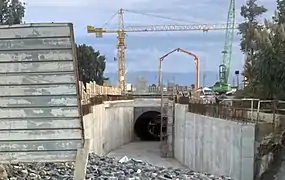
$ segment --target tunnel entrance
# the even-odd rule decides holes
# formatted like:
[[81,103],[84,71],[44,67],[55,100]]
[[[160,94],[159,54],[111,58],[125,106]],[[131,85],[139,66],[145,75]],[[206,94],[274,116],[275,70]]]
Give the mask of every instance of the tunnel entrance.
[[138,138],[143,141],[159,141],[160,139],[161,118],[161,113],[157,111],[149,111],[145,112],[136,119],[134,127],[134,131]]

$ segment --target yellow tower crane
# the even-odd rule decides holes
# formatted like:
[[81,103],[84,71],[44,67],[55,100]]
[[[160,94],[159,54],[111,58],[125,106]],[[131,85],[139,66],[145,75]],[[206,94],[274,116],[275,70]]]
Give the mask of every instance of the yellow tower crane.
[[[227,30],[227,23],[207,24],[192,24],[170,25],[159,25],[137,26],[131,26],[125,27],[124,22],[124,12],[128,12],[146,15],[178,21],[183,21],[179,20],[161,16],[148,14],[144,13],[141,13],[134,11],[122,9],[119,9],[117,13],[113,16],[118,15],[118,28],[113,29],[113,28],[108,29],[95,27],[90,25],[87,26],[87,33],[95,33],[96,38],[102,38],[104,33],[116,33],[118,41],[117,44],[117,50],[118,72],[118,85],[122,92],[125,92],[126,76],[126,45],[125,41],[126,33],[135,32],[158,32],[173,31],[171,32],[180,31],[201,31],[206,32],[214,30]],[[237,24],[235,27],[238,28]]]

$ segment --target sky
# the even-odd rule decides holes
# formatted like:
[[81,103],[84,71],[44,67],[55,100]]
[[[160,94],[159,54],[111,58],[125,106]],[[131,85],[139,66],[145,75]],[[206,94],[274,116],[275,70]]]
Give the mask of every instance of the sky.
[[[27,8],[26,11],[25,22],[73,22],[75,29],[76,43],[85,43],[92,46],[107,58],[107,72],[117,72],[117,62],[113,61],[116,54],[116,34],[104,34],[103,38],[97,38],[92,34],[87,34],[86,25],[92,25],[97,27],[112,28],[117,28],[117,17],[111,17],[121,8],[138,12],[139,13],[132,13],[126,12],[124,16],[125,26],[138,26],[172,24],[183,24],[226,23],[229,3],[227,0],[193,0],[189,1],[181,0],[120,0],[121,1],[107,0],[102,1],[96,0],[51,0],[47,1],[31,0],[25,0]],[[181,48],[190,51],[198,56],[200,61],[201,72],[206,71],[218,71],[218,67],[222,59],[225,31],[211,31],[207,32],[195,31],[189,32],[168,32],[128,33],[126,38],[127,50],[126,55],[127,67],[127,72],[136,71],[157,71],[158,67],[158,59],[166,53],[176,48]],[[176,52],[168,57],[163,64],[163,70],[166,72],[195,72],[195,66],[193,58],[181,53]],[[239,47],[239,36],[235,34],[235,40],[233,43],[233,56],[231,64],[232,70],[242,70],[243,62],[243,57]],[[276,6],[275,0],[259,0],[259,3],[264,5],[269,11],[264,17],[271,17]],[[245,0],[237,0],[236,7],[236,22],[242,22],[240,15],[240,6],[245,3]],[[141,15],[148,13],[170,18],[168,19],[157,18],[152,16]]]

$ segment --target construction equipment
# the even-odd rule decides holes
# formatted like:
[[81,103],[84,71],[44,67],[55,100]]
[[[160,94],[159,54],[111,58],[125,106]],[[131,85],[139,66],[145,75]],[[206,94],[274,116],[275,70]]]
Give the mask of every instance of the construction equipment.
[[193,53],[190,53],[192,52],[179,48],[177,48],[167,53],[161,57],[160,56],[159,63],[159,69],[158,73],[159,71],[158,78],[158,86],[161,87],[162,81],[162,63],[166,57],[175,52],[182,52],[191,56],[194,57],[194,60],[196,68],[196,77],[195,88],[197,91],[200,85],[200,65],[198,57]]
[[[140,13],[135,11],[127,10],[120,9],[113,17],[118,14],[118,28],[112,29],[99,28],[92,26],[87,26],[87,33],[95,33],[97,38],[102,38],[104,33],[116,33],[118,36],[117,50],[118,72],[118,84],[122,91],[125,92],[126,76],[126,59],[125,61],[126,56],[125,52],[126,50],[126,46],[125,41],[126,33],[133,32],[153,32],[174,31],[172,32],[179,31],[200,31],[207,32],[213,30],[224,30],[228,29],[228,24],[195,24],[173,25],[161,25],[139,26],[131,26],[125,27],[124,22],[124,12],[128,12],[150,16],[175,20],[175,19],[159,16],[144,13]],[[236,23],[235,28],[237,29],[238,25]]]
[[215,83],[213,87],[213,91],[219,94],[223,94],[231,90],[231,85],[229,84],[229,80],[230,66],[232,55],[232,47],[234,35],[234,31],[236,27],[235,24],[235,0],[231,0],[230,2],[228,14],[226,29],[225,41],[223,53],[223,57],[221,65],[219,67],[219,81]]

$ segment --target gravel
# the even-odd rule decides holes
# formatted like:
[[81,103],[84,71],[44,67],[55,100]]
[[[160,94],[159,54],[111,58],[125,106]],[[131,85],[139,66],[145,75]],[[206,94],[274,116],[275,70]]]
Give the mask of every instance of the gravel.
[[[203,173],[197,173],[187,169],[180,169],[157,167],[139,160],[131,159],[124,157],[118,161],[113,158],[102,156],[100,157],[91,153],[89,156],[89,163],[88,163],[86,179],[89,180],[168,180],[173,179],[178,180],[182,180],[186,179],[191,180],[231,180],[231,178],[222,176],[218,177],[209,174]],[[46,180],[72,180],[74,171],[74,163],[18,163],[20,164],[5,165],[7,172],[9,180],[37,180],[41,179]]]

